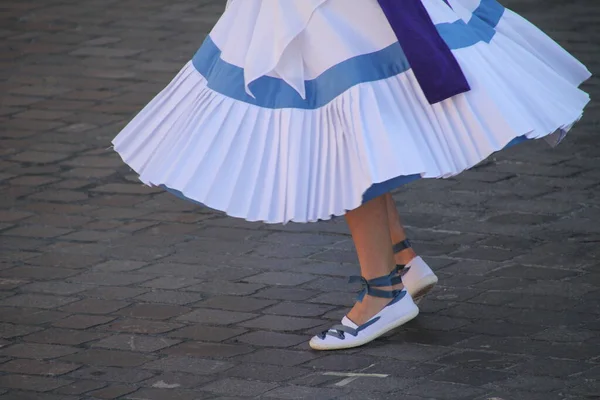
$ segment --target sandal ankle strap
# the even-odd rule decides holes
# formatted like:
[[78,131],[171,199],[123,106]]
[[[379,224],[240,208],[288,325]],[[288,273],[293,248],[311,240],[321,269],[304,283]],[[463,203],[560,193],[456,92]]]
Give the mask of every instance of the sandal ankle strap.
[[401,265],[396,265],[395,269],[392,272],[393,276],[391,277],[391,281],[392,285],[395,285],[403,283],[402,279],[405,274],[411,269],[405,265]]
[[393,245],[393,250],[394,254],[395,254],[407,249],[412,248],[412,244],[409,239],[406,239],[402,241]]
[[349,283],[355,283],[359,282],[362,284],[362,288],[357,297],[357,301],[361,302],[367,294],[376,297],[393,299],[402,291],[398,290],[386,290],[376,289],[376,287],[383,287],[392,286],[401,282],[397,282],[398,278],[402,279],[398,275],[398,269],[397,267],[388,275],[368,280],[361,276],[351,276],[349,279]]

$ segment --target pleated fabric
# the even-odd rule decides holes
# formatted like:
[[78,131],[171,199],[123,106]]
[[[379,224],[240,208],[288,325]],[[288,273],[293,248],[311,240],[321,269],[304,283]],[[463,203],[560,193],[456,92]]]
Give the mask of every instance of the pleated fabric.
[[231,0],[224,14],[197,54],[162,92],[147,105],[113,141],[114,148],[146,185],[162,186],[183,197],[240,218],[270,223],[307,222],[328,219],[360,206],[369,192],[381,185],[386,191],[417,178],[444,178],[457,175],[518,139],[545,139],[555,145],[581,116],[589,97],[577,87],[591,75],[585,67],[541,31],[521,17],[492,0],[449,0],[449,6],[438,0],[422,0],[443,39],[449,44],[472,90],[432,105],[427,101],[376,0]]

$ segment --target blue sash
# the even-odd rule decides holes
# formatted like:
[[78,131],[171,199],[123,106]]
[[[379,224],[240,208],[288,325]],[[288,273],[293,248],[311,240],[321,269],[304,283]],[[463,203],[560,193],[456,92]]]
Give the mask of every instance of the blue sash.
[[[430,104],[434,104],[459,94],[469,91],[470,87],[459,65],[448,46],[440,36],[421,0],[378,0],[381,7],[393,30],[402,48],[420,86]],[[448,0],[442,0],[449,6]]]

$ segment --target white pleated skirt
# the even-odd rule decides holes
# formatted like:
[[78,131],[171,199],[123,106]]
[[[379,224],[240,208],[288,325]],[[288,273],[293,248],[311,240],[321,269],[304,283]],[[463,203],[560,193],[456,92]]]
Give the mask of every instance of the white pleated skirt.
[[114,148],[146,185],[160,186],[182,197],[245,220],[278,223],[325,220],[356,208],[366,201],[416,179],[451,177],[473,166],[498,150],[525,140],[543,138],[556,145],[580,117],[590,97],[577,87],[590,76],[589,70],[530,22],[492,0],[449,0],[451,8],[441,0],[422,0],[440,35],[452,50],[472,90],[433,105],[428,103],[377,0],[230,0],[222,16],[189,64],[113,139]]

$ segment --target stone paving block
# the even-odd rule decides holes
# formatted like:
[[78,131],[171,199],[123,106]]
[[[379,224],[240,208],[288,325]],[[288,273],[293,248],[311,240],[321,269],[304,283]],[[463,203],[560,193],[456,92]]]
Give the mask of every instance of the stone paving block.
[[239,325],[244,327],[260,329],[267,329],[277,331],[294,331],[311,328],[320,325],[323,321],[316,319],[282,316],[266,315],[258,318],[247,321],[240,324]]
[[200,376],[188,373],[176,372],[164,372],[144,381],[142,385],[158,389],[195,388],[214,379],[209,376]]
[[70,278],[70,281],[78,283],[90,284],[108,286],[125,286],[142,282],[147,281],[155,277],[154,275],[131,273],[122,273],[93,272],[89,273],[86,273]]
[[70,313],[100,314],[99,315],[112,313],[123,308],[127,307],[129,303],[121,301],[93,299],[86,299],[76,302],[74,302],[62,308],[61,310]]
[[6,323],[0,323],[0,338],[7,339],[28,335],[29,334],[43,329],[43,328],[31,326],[21,325],[17,325]]
[[68,316],[67,314],[56,311],[43,310],[32,308],[2,307],[0,307],[0,320],[11,323],[16,324],[33,325],[44,324],[57,321]]
[[129,307],[120,310],[117,314],[124,316],[136,318],[144,318],[162,320],[169,319],[181,315],[187,315],[191,310],[191,308],[175,305],[145,304],[141,303],[139,304],[135,304]]
[[112,157],[88,156],[82,156],[63,162],[64,165],[75,167],[84,168],[108,168],[113,169],[119,167],[121,164],[120,160],[116,159]]
[[294,258],[296,259],[287,259],[283,261],[280,259],[271,258],[263,256],[259,256],[252,254],[246,254],[241,257],[238,257],[228,261],[228,265],[235,267],[243,267],[250,268],[261,271],[292,271],[297,267],[304,265],[306,265],[309,260]]
[[596,379],[580,378],[572,382],[572,389],[575,394],[593,398],[593,396],[597,396],[597,394],[600,389],[600,380]]
[[466,351],[458,351],[444,356],[435,360],[436,363],[446,365],[457,365],[463,368],[487,368],[497,370],[510,370],[512,371],[515,366],[526,361],[527,358],[520,356],[508,355],[482,351],[474,351],[468,350]]
[[303,274],[292,273],[286,272],[268,272],[245,278],[245,281],[253,283],[260,283],[269,285],[282,286],[294,286],[309,282],[317,278],[315,275]]
[[431,363],[423,362],[419,362],[405,361],[386,358],[386,359],[376,363],[377,364],[372,365],[367,369],[368,373],[389,375],[391,379],[400,378],[420,379],[444,368],[444,366],[435,361]]
[[10,182],[11,185],[24,186],[43,186],[48,184],[53,183],[59,180],[59,178],[55,178],[46,176],[25,176],[13,179]]
[[584,342],[590,339],[597,337],[597,333],[592,331],[581,329],[570,329],[566,327],[553,327],[540,332],[532,337],[537,340],[542,340],[550,342]]
[[239,328],[222,327],[212,326],[207,326],[203,324],[198,324],[185,327],[169,333],[170,337],[189,339],[207,342],[220,342],[240,335],[246,332],[247,330]]
[[[62,190],[58,191],[54,190],[48,190],[39,192],[27,197],[30,199],[35,200],[54,202],[68,203],[82,201],[88,199],[88,195],[85,193],[74,191]],[[72,237],[73,239],[69,239],[68,235],[63,237],[67,240],[73,240],[77,238],[75,232]]]
[[[39,253],[32,252],[46,243],[42,239],[20,238],[10,237],[4,236],[0,244],[1,248],[5,249],[4,254],[2,254],[2,260],[9,261],[24,261],[35,257],[39,255]],[[8,250],[13,250],[11,253]],[[20,250],[17,253],[15,250]]]
[[1,300],[0,301],[0,306],[19,307],[26,307],[46,309],[50,309],[59,307],[77,301],[78,298],[61,296],[54,296],[38,294],[21,294]]
[[126,395],[135,391],[138,389],[136,386],[130,385],[111,385],[104,388],[93,391],[88,394],[94,398],[103,399],[116,399]]
[[52,390],[68,384],[71,382],[63,379],[52,378],[39,376],[21,375],[5,375],[0,377],[0,387],[10,389],[33,390],[33,391],[44,392]]
[[576,301],[585,298],[586,294],[597,291],[597,287],[589,284],[573,284],[569,282],[557,281],[539,281],[528,285],[524,285],[515,289],[514,291],[519,293],[537,295],[548,295],[548,293],[553,293],[556,297],[568,298]]
[[153,280],[142,283],[141,285],[145,287],[157,289],[161,289],[174,290],[181,289],[202,282],[200,279],[197,279],[185,277],[161,277]]
[[[159,334],[173,331],[184,326],[181,324],[133,318],[121,318],[116,321],[99,328],[103,330],[117,332],[124,332],[138,334]],[[177,337],[176,331],[171,333],[170,336]],[[203,327],[204,330],[211,327]]]
[[577,361],[568,360],[552,359],[544,357],[538,357],[528,360],[524,360],[510,371],[520,374],[530,374],[536,376],[551,376],[560,379],[569,376],[582,373],[586,371],[592,372],[593,376],[599,377],[600,369],[594,364]]
[[359,274],[359,268],[357,265],[340,263],[332,262],[311,262],[311,263],[295,267],[293,271],[297,272],[311,274],[315,275],[336,276],[348,277],[351,274]]
[[255,380],[260,380],[268,377],[270,382],[282,382],[291,380],[311,373],[310,369],[291,367],[282,368],[278,366],[263,364],[245,364],[234,368],[233,368],[227,372],[227,376],[244,379]]
[[500,320],[504,319],[508,316],[515,313],[515,311],[508,308],[505,308],[493,305],[478,304],[460,303],[451,303],[446,307],[439,309],[440,314],[450,317],[469,318],[469,316],[475,315],[484,320]]
[[48,359],[52,359],[76,353],[81,350],[74,347],[58,345],[31,343],[20,343],[0,349],[0,355],[7,356],[41,360]]
[[511,376],[508,372],[494,371],[489,369],[473,368],[467,369],[459,367],[455,367],[439,371],[427,377],[434,381],[435,381],[465,384],[479,387],[509,378]]
[[302,399],[317,398],[325,400],[328,400],[340,398],[344,398],[346,392],[340,389],[326,388],[317,388],[298,386],[288,385],[270,391],[263,396],[267,398],[286,399]]
[[407,361],[430,361],[450,352],[451,352],[451,349],[443,346],[432,346],[407,343],[394,343],[392,344],[382,344],[366,349],[363,353],[370,356],[381,357],[387,357]]
[[254,350],[252,347],[244,345],[236,345],[217,343],[186,342],[169,348],[162,351],[162,353],[173,355],[223,359],[251,352]]
[[234,340],[256,346],[265,347],[282,347],[282,348],[294,346],[307,341],[309,339],[302,335],[265,331],[254,331],[235,338]]
[[482,396],[478,396],[474,399],[479,400],[486,400],[492,398],[509,398],[517,400],[560,400],[565,398],[561,392],[549,393],[536,393],[528,391],[512,390],[506,390],[496,389],[490,391],[486,394]]
[[111,231],[80,230],[63,236],[62,239],[69,241],[86,242],[92,242],[113,241],[118,240],[126,236],[126,234],[121,232]]
[[263,310],[263,313],[268,314],[288,316],[309,317],[318,317],[336,308],[332,306],[306,303],[292,302],[283,302]]
[[316,303],[327,304],[335,306],[339,306],[350,307],[356,299],[356,294],[348,292],[328,292],[321,294],[309,299],[308,301]]
[[170,357],[147,363],[142,367],[151,370],[156,370],[168,372],[181,372],[190,373],[198,375],[208,375],[226,371],[235,365],[228,362],[213,360],[207,360],[198,358],[182,356],[168,356]]
[[91,270],[98,272],[123,272],[134,271],[143,267],[148,263],[139,261],[125,260],[110,260],[93,266]]
[[136,297],[136,300],[152,303],[152,302],[168,304],[188,305],[188,304],[197,302],[202,300],[202,296],[197,293],[185,292],[180,292],[172,290],[153,290],[146,293]]
[[519,293],[514,293],[503,291],[489,291],[480,295],[473,297],[467,300],[470,302],[488,305],[506,305],[511,307],[540,309],[561,311],[569,309],[576,305],[579,301],[566,299],[555,296],[542,296],[530,295]]
[[46,393],[33,392],[29,391],[12,391],[5,395],[0,396],[0,399],[5,400],[79,400],[79,398],[75,396],[63,395],[58,395]]
[[20,266],[0,272],[0,276],[8,278],[36,279],[43,280],[63,279],[78,274],[78,271],[64,268],[41,267],[29,266]]
[[38,375],[49,376],[58,376],[63,375],[79,368],[80,368],[80,365],[66,363],[41,361],[25,359],[15,359],[2,364],[0,364],[0,371],[16,374]]
[[227,378],[204,386],[199,389],[218,394],[224,395],[245,396],[243,397],[259,396],[277,387],[277,384],[265,382],[245,380],[233,378]]
[[527,338],[476,336],[459,343],[458,347],[477,350],[488,350],[501,352],[509,354],[519,354],[535,356],[547,356],[575,360],[589,360],[594,351],[594,346],[583,343],[572,344],[570,343],[548,343],[541,341],[537,341]]
[[56,393],[67,395],[80,395],[84,393],[99,389],[107,385],[103,382],[88,381],[84,380],[78,380],[80,381],[70,383],[55,390]]
[[179,321],[194,322],[206,324],[219,325],[228,325],[251,319],[259,315],[256,314],[240,312],[226,311],[207,309],[197,309],[189,313],[182,315],[176,319]]
[[445,399],[449,400],[468,399],[472,399],[476,396],[484,394],[486,390],[467,385],[445,382],[427,381],[407,389],[406,389],[405,393],[426,398]]
[[293,288],[268,287],[255,294],[254,293],[254,297],[270,299],[276,300],[280,300],[299,301],[306,300],[318,294],[319,292],[310,290]]
[[511,389],[524,390],[534,392],[551,392],[563,389],[565,383],[551,377],[542,377],[525,374],[520,374],[516,376],[508,378],[505,380],[494,383],[494,386],[504,388]]
[[70,345],[74,346],[104,338],[107,334],[96,332],[91,332],[76,330],[50,328],[48,329],[34,333],[23,338],[23,340],[30,342],[52,344]]
[[378,363],[374,357],[360,355],[330,354],[304,364],[303,367],[312,368],[316,370],[320,370],[329,372],[333,371],[340,372],[354,372]]
[[[332,385],[340,382],[345,378],[337,376],[331,375],[326,375],[322,372],[316,372],[314,373],[297,378],[291,380],[287,382],[289,385],[307,387],[324,387],[328,385]],[[348,392],[346,395],[350,395]]]
[[83,379],[93,381],[102,381],[128,383],[136,383],[153,377],[155,373],[137,368],[95,367],[89,368],[81,368],[69,374],[69,379]]
[[205,398],[209,398],[209,395],[201,392],[182,389],[167,389],[147,388],[143,388],[133,393],[129,394],[126,398],[132,400],[161,400],[169,398],[180,400],[200,400]]
[[7,235],[23,237],[44,238],[51,238],[67,234],[72,231],[70,229],[66,229],[53,227],[48,227],[33,225],[25,226],[19,227],[6,231]]
[[81,351],[77,354],[71,355],[61,358],[61,361],[76,363],[93,366],[102,367],[136,367],[152,360],[153,357],[144,354],[126,351],[122,351],[98,349],[89,349]]
[[381,395],[385,393],[389,396],[392,396],[396,393],[402,393],[407,388],[418,382],[417,380],[409,379],[400,379],[396,377],[386,377],[388,378],[372,379],[358,379],[351,382],[344,386],[345,389],[352,392],[357,392],[377,394]]
[[[25,280],[13,279],[6,279],[0,278],[0,289],[3,290],[12,290],[20,287],[25,285],[29,282]],[[0,263],[0,268],[12,268],[14,264],[10,263],[11,264]]]
[[59,281],[49,281],[45,282],[34,282],[30,284],[24,285],[20,287],[20,290],[27,292],[40,293],[52,295],[67,296],[74,295],[82,292],[88,289],[89,287],[82,285]]
[[294,244],[273,244],[270,243],[259,245],[254,249],[253,254],[259,256],[282,259],[282,261],[289,259],[304,259],[313,255],[317,255],[318,253],[322,252],[322,248],[317,246],[298,246]]
[[356,284],[348,284],[348,278],[330,277],[320,277],[319,279],[311,281],[301,287],[308,289],[318,290],[327,294],[329,292],[339,292],[356,293],[360,290],[360,286]]
[[225,295],[243,296],[252,294],[265,287],[264,285],[260,284],[220,281],[211,281],[209,282],[205,282],[187,287],[186,290],[206,293],[210,294]]
[[20,220],[22,220],[33,215],[32,213],[20,211],[12,210],[0,210],[0,221],[5,222],[12,222]]
[[583,314],[577,313],[575,309],[568,313],[556,311],[525,309],[514,309],[513,313],[508,313],[503,319],[513,324],[526,325],[540,329],[544,329],[548,327],[552,327],[573,325],[577,325],[581,324],[581,321],[586,322],[591,320],[594,316],[587,314]]
[[53,326],[61,328],[81,329],[85,329],[96,326],[105,324],[115,319],[115,317],[108,316],[88,315],[72,315],[65,318],[54,323]]
[[[69,154],[54,153],[40,152],[28,151],[17,154],[10,158],[14,161],[42,164],[55,162],[63,160],[69,157]],[[44,123],[44,125],[50,129],[60,126],[60,124],[52,123]],[[34,128],[36,126],[31,126]]]
[[224,310],[246,312],[251,312],[263,309],[275,303],[275,301],[256,299],[250,297],[228,296],[214,296],[197,304],[197,306]]
[[491,272],[490,275],[495,276],[509,277],[540,280],[559,280],[564,278],[576,276],[578,271],[532,266],[517,265],[513,265],[497,269]]
[[160,338],[156,338],[148,336],[134,335],[127,335],[123,334],[121,335],[114,335],[98,341],[91,345],[92,348],[101,348],[123,350],[150,353],[169,347],[173,346],[180,342],[179,340]]
[[[79,294],[81,296],[105,300],[125,300],[130,299],[148,292],[148,289],[143,288],[131,287],[115,286],[117,287],[109,286],[103,286],[99,287],[96,287]],[[86,285],[89,287],[94,287],[90,285]]]

